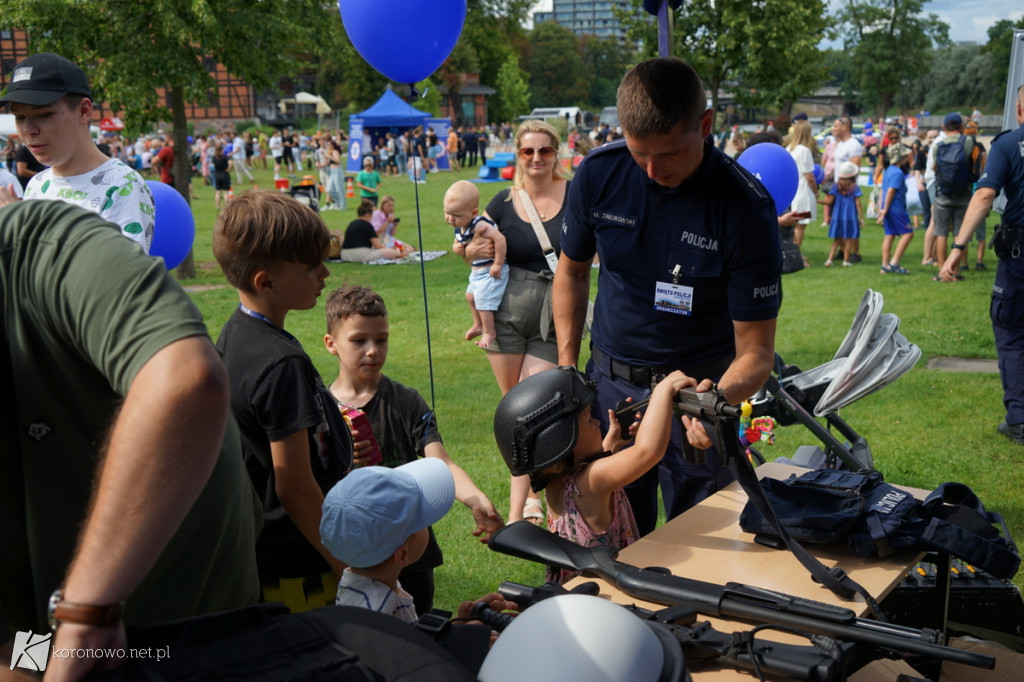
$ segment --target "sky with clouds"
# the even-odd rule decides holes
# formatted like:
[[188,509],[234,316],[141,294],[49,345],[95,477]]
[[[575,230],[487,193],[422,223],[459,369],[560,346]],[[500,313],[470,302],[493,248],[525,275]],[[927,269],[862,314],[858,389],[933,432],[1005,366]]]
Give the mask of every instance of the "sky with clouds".
[[[924,4],[924,12],[936,15],[949,26],[949,38],[955,42],[973,41],[983,45],[988,41],[987,30],[1000,19],[1019,20],[1024,14],[1024,3],[1019,0],[933,0]],[[843,0],[830,0],[829,5],[833,10],[844,4]]]
[[[924,12],[936,14],[950,26],[949,35],[954,42],[971,41],[984,44],[988,41],[987,29],[1001,19],[1008,18],[1017,22],[1024,14],[1024,2],[1020,0],[933,0],[924,4]],[[539,0],[534,10],[551,10],[553,0]],[[829,6],[833,11],[844,4],[844,0],[829,0]]]

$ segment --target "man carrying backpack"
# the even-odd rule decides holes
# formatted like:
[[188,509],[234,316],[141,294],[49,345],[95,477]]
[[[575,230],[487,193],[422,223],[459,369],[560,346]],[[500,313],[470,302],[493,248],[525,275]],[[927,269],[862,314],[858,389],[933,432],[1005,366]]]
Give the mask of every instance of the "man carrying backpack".
[[[962,116],[954,111],[945,117],[943,128],[946,134],[946,138],[935,144],[934,167],[936,182],[936,197],[933,206],[933,220],[935,239],[934,248],[938,263],[945,262],[947,254],[947,235],[954,235],[960,230],[971,195],[970,161],[974,143],[971,138],[962,134]],[[952,280],[962,280],[963,276],[954,268],[951,274]],[[944,281],[936,276],[933,281]]]

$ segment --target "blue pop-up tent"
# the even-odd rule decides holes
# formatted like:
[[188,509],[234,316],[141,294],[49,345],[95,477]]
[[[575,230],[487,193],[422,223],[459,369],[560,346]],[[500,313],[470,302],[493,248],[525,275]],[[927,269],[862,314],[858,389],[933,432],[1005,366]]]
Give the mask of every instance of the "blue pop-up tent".
[[350,115],[350,119],[361,119],[365,128],[385,127],[412,127],[422,124],[431,114],[416,109],[396,95],[392,89],[388,88],[375,104],[362,112]]
[[351,173],[361,171],[363,154],[373,151],[369,133],[370,129],[391,128],[405,129],[424,124],[431,114],[416,109],[396,95],[389,87],[374,105],[361,112],[350,115],[350,128],[349,135],[350,145],[346,170]]

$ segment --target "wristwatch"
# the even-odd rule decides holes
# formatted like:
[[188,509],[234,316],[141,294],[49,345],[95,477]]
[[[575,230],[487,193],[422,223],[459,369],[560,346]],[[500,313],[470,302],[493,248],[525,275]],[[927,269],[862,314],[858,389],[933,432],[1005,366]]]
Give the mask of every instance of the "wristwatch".
[[966,245],[964,245],[958,244],[954,242],[951,246],[951,249],[964,250]]
[[57,589],[50,596],[48,607],[48,619],[51,629],[55,631],[58,625],[65,622],[100,627],[108,627],[116,624],[121,620],[124,604],[122,603],[110,605],[93,605],[73,603],[62,599],[62,589]]

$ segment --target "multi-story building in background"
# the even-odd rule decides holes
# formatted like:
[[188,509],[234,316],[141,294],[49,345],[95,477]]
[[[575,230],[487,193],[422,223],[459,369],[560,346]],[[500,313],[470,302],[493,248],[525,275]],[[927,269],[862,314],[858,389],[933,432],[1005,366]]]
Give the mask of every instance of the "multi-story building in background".
[[[591,35],[601,38],[615,38],[621,41],[625,40],[625,33],[612,10],[612,6],[628,7],[628,4],[609,0],[553,0],[552,11],[536,11],[533,16],[535,24],[545,21],[553,21],[574,32],[578,36]],[[645,13],[640,8],[639,13]]]

